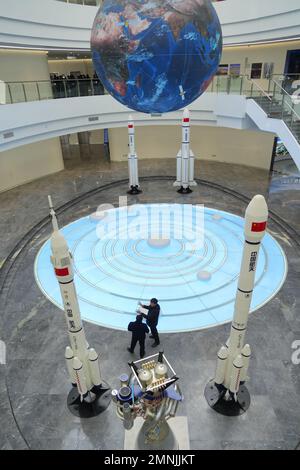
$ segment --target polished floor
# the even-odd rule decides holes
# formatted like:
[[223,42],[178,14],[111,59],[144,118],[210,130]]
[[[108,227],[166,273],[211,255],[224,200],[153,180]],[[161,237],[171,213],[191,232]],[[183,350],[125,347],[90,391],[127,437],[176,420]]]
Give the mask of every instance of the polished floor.
[[[60,222],[64,226],[89,215],[102,203],[118,204],[118,196],[127,193],[127,164],[103,162],[93,158],[66,162],[66,170],[12,190],[0,195],[0,225],[1,229],[0,260],[2,267],[0,278],[1,294],[0,339],[6,343],[6,365],[0,365],[0,449],[119,449],[123,448],[124,432],[112,404],[104,414],[89,420],[79,419],[70,414],[66,406],[66,398],[69,388],[63,352],[68,342],[64,314],[44,296],[35,283],[34,262],[38,252],[51,233],[50,223],[44,218],[48,215],[47,195],[52,194]],[[175,175],[175,161],[169,160],[140,161],[140,170],[143,193],[131,199],[132,203],[201,203],[218,211],[225,211],[242,217],[249,199],[258,192],[266,196],[271,212],[269,233],[281,246],[287,256],[288,272],[284,285],[274,298],[250,316],[247,334],[247,339],[253,350],[249,386],[252,402],[249,411],[240,418],[226,418],[215,413],[207,406],[203,393],[205,384],[213,377],[218,349],[227,339],[230,325],[226,324],[198,331],[161,335],[162,345],[168,358],[176,368],[185,399],[179,411],[180,415],[187,416],[192,449],[294,449],[300,445],[300,365],[292,359],[295,341],[300,340],[299,290],[300,268],[299,232],[300,228],[300,194],[297,187],[278,183],[284,177],[281,170],[272,177],[265,171],[219,163],[197,162],[196,177],[203,181],[192,194],[184,197],[175,192],[169,175]],[[129,339],[126,332],[85,323],[88,342],[99,352],[103,377],[114,387],[118,385],[118,378],[122,372],[128,372],[127,362],[132,357],[126,350]],[[146,344],[148,353],[151,343]]]

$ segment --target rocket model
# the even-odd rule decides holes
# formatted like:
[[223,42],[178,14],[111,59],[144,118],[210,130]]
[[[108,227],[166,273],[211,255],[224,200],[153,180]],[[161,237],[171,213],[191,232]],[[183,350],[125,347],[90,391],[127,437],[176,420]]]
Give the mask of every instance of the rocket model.
[[140,189],[138,174],[138,157],[135,148],[135,128],[133,119],[131,115],[129,117],[128,126],[129,148],[128,158],[129,178],[129,189],[128,194],[138,194],[142,192]]
[[183,113],[182,126],[182,142],[181,149],[177,155],[177,178],[174,186],[181,188],[177,191],[183,194],[187,194],[192,192],[189,186],[196,186],[197,184],[194,179],[194,155],[190,148],[190,114],[188,109],[186,108]]
[[[59,230],[56,215],[52,203],[51,197],[48,196],[50,211],[50,215],[52,219],[53,233],[51,237],[51,247],[52,253],[51,260],[60,288],[69,335],[70,345],[66,347],[65,354],[66,363],[71,383],[73,387],[68,398],[68,404],[69,408],[74,414],[82,416],[78,411],[81,405],[85,410],[85,417],[92,416],[99,413],[103,404],[99,405],[98,400],[109,388],[103,387],[99,368],[98,355],[95,350],[88,345],[82,323],[76,290],[74,282],[73,261],[66,240]],[[88,410],[91,405],[93,409]]]
[[261,243],[266,231],[268,215],[268,209],[264,196],[258,195],[252,199],[246,210],[245,217],[245,229],[244,227],[245,240],[234,310],[234,314],[231,329],[230,336],[225,346],[221,347],[218,353],[217,367],[214,380],[208,383],[205,390],[205,396],[210,406],[220,413],[228,415],[238,415],[246,411],[250,404],[250,395],[245,385],[251,354],[251,349],[249,344],[244,344],[245,336],[250,308],[255,279],[255,275]]

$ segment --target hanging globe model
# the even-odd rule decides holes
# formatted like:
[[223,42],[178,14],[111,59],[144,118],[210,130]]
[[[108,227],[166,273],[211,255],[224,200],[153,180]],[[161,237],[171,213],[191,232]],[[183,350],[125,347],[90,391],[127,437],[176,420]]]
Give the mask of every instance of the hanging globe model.
[[222,51],[222,34],[219,19],[210,0],[104,0],[94,20],[91,39],[91,46],[95,70],[106,89],[114,98],[131,109],[146,113],[165,113],[185,107],[198,98],[206,89],[217,71]]

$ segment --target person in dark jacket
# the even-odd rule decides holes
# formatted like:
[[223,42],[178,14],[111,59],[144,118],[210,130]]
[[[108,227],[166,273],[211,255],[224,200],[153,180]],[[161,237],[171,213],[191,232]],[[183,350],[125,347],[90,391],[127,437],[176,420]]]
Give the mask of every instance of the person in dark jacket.
[[140,305],[144,308],[148,310],[148,314],[142,314],[145,319],[146,317],[146,322],[149,327],[151,331],[151,335],[150,338],[152,338],[156,341],[152,344],[152,347],[156,347],[160,344],[159,335],[158,336],[157,326],[159,318],[160,311],[160,307],[156,298],[152,298],[149,306],[144,305],[140,303]]
[[130,348],[126,348],[130,353],[134,353],[135,345],[136,347],[137,342],[139,342],[140,348],[140,358],[143,358],[145,354],[145,338],[147,333],[149,333],[149,329],[145,323],[143,323],[143,316],[141,315],[137,315],[136,317],[136,321],[134,322],[130,322],[128,326],[128,331],[132,332],[132,337],[131,344]]

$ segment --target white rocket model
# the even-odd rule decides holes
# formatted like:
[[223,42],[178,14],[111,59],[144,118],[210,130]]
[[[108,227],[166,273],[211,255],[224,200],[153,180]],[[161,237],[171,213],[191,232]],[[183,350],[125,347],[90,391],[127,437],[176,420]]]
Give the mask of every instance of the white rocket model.
[[[244,227],[245,240],[234,310],[234,315],[231,327],[230,336],[225,346],[222,346],[218,353],[217,367],[215,377],[213,382],[220,393],[219,399],[228,396],[235,402],[241,401],[241,407],[245,408],[246,404],[245,399],[245,388],[243,397],[238,395],[241,387],[247,379],[247,375],[251,353],[250,344],[244,344],[246,330],[254,286],[256,269],[261,242],[265,234],[266,230],[268,215],[268,209],[264,196],[258,195],[252,199],[246,210],[245,217],[245,229]],[[211,404],[208,399],[208,402],[211,406],[217,404],[217,401],[210,397]],[[207,386],[206,392],[214,389],[211,382]],[[205,393],[207,400],[208,398],[207,393]]]
[[174,186],[181,188],[177,191],[180,193],[188,193],[192,192],[189,186],[196,186],[197,184],[194,179],[194,161],[195,157],[190,147],[190,114],[188,109],[186,108],[183,113],[182,124],[182,142],[181,149],[177,155],[177,178]]
[[72,385],[77,388],[81,401],[87,396],[90,391],[95,391],[101,387],[101,379],[98,360],[98,355],[94,349],[90,348],[86,340],[85,334],[82,323],[74,280],[72,255],[69,251],[67,243],[63,235],[59,230],[56,215],[52,203],[51,197],[48,196],[51,218],[52,216],[53,233],[51,237],[51,246],[52,252],[51,261],[54,267],[55,274],[59,284],[64,307],[66,321],[68,329],[70,344],[65,351],[65,357],[70,378]]
[[138,194],[142,192],[140,189],[138,174],[138,157],[135,148],[135,127],[133,119],[131,115],[129,117],[128,126],[129,148],[128,158],[129,180],[129,189],[128,194]]

